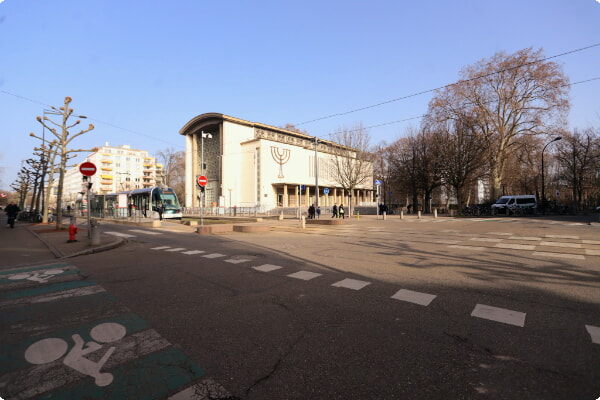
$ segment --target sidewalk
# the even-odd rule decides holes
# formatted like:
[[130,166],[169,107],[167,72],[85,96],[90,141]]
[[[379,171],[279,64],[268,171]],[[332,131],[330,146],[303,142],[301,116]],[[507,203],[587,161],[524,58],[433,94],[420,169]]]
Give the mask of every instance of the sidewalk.
[[68,243],[69,236],[67,219],[63,221],[62,229],[57,232],[55,223],[49,224],[36,224],[27,222],[17,221],[14,229],[7,227],[5,215],[0,220],[0,267],[12,267],[24,264],[28,264],[61,258],[66,258],[108,250],[119,246],[125,242],[123,238],[107,235],[100,235],[100,244],[93,246],[89,238],[85,224],[77,224],[79,231],[76,235],[76,242]]

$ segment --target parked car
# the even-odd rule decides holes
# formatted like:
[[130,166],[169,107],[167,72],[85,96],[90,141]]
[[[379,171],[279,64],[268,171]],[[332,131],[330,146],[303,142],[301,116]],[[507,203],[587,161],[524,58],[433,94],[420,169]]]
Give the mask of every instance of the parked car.
[[507,196],[501,196],[492,207],[492,214],[508,214],[506,215],[517,213],[534,213],[537,206],[537,200],[535,195],[509,195]]

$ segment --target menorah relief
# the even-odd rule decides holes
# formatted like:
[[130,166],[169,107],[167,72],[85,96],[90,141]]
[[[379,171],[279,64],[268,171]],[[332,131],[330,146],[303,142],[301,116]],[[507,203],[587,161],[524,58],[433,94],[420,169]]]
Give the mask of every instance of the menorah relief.
[[271,154],[275,162],[279,164],[279,173],[278,178],[284,178],[282,166],[289,161],[290,157],[290,150],[288,149],[280,149],[279,147],[271,146]]

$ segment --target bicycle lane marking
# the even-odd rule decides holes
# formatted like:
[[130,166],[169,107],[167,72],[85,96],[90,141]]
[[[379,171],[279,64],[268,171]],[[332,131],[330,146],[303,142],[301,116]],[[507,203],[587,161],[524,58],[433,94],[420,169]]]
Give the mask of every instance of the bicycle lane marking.
[[[163,397],[177,391],[184,392],[191,387],[206,386],[205,380],[198,381],[205,374],[201,369],[167,341],[135,314],[129,313],[93,321],[73,327],[47,332],[43,335],[33,336],[25,325],[20,331],[18,325],[13,325],[9,337],[18,339],[16,343],[3,343],[0,347],[0,386],[5,394],[21,398],[82,398],[94,393],[94,398],[144,398],[151,399]],[[65,301],[72,302],[78,313],[82,312],[76,304],[81,298],[66,299],[57,293],[71,290],[73,284],[50,284],[38,281],[39,286],[32,289],[6,291],[6,287],[0,287],[2,299],[22,299],[26,305],[20,308],[30,313],[34,308],[27,299],[27,295],[37,299],[41,293],[55,299],[37,306],[51,307],[53,303],[60,304],[48,317],[54,319],[68,319],[68,312],[64,312]],[[226,393],[225,389],[210,380],[208,387],[216,387],[218,393]],[[94,282],[84,282],[88,285],[100,287]],[[14,314],[20,310],[10,309]],[[61,322],[53,321],[57,327]],[[115,301],[104,297],[110,303]],[[0,314],[4,320],[4,311]]]

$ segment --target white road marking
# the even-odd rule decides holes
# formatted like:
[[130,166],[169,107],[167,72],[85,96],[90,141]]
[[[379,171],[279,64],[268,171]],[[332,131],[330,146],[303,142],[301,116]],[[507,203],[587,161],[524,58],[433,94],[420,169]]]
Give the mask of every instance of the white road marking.
[[130,238],[135,237],[135,235],[128,234],[119,232],[111,231],[106,231],[108,232],[103,232],[110,235],[127,238]]
[[198,400],[221,399],[232,398],[229,392],[219,384],[209,377],[181,391],[170,396],[167,400]]
[[288,276],[297,279],[299,279],[307,281],[315,278],[322,275],[323,274],[307,271],[300,271],[295,273],[287,275]]
[[516,326],[523,327],[525,322],[525,313],[496,307],[479,304],[478,303],[472,312],[471,316],[494,321],[508,324]]
[[579,239],[579,236],[561,235],[546,235],[543,237],[548,238],[565,239]]
[[424,306],[427,306],[438,296],[430,294],[403,289],[401,289],[392,296],[391,298]]
[[600,241],[596,240],[582,240],[582,243],[585,244],[600,245]]
[[493,242],[498,243],[496,242],[500,242],[504,239],[498,238],[487,238],[479,237],[476,237],[469,239],[473,241],[488,242]]
[[511,236],[507,238],[511,240],[516,240],[535,241],[540,241],[543,240],[539,237],[535,237],[519,236]]
[[543,241],[539,243],[539,245],[544,246],[562,247],[569,248],[582,248],[582,245],[578,243],[574,243],[554,242]]
[[370,284],[370,282],[369,282],[347,278],[343,280],[335,283],[330,286],[338,287],[341,287],[355,290],[359,290]]
[[201,257],[212,259],[214,258],[225,257],[226,255],[218,253],[212,253],[203,256]]
[[150,249],[152,250],[161,250],[168,249],[171,247],[169,246],[159,246],[161,247],[156,247]]
[[459,249],[463,249],[477,251],[485,251],[486,248],[485,247],[475,246],[471,246],[455,245],[451,245],[447,247]]
[[279,269],[283,268],[281,267],[276,265],[268,264],[264,264],[260,266],[251,267],[254,269],[258,271],[265,272],[270,272]]
[[585,260],[585,256],[581,255],[573,254],[562,253],[542,252],[533,252],[532,255],[535,256],[553,257],[558,258],[574,259],[581,260]]
[[510,249],[525,250],[533,250],[535,249],[535,245],[523,245],[517,244],[503,243],[499,243],[495,245],[495,247],[500,248]]
[[241,259],[231,258],[223,261],[234,264],[238,264],[241,263],[251,261],[250,259]]
[[191,255],[203,253],[206,251],[198,250],[192,250],[183,252],[181,253],[183,254]]
[[600,250],[596,250],[586,249],[585,251],[587,255],[600,255]]
[[169,248],[171,249],[167,249],[164,251],[171,252],[179,252],[183,250],[187,250],[184,248]]
[[497,232],[488,232],[487,234],[493,235],[506,236],[511,236],[515,235],[513,233]]
[[138,233],[150,235],[160,235],[164,234],[162,232],[150,231],[136,229],[132,229],[128,231]]
[[596,344],[600,344],[600,327],[593,326],[589,325],[585,325],[586,329],[590,335],[591,337],[592,342]]
[[37,296],[14,299],[7,300],[0,302],[0,309],[4,307],[18,305],[42,303],[49,302],[65,298],[69,298],[88,295],[105,292],[105,289],[98,285],[91,286],[66,290],[54,293]]

